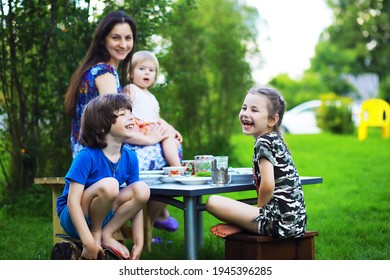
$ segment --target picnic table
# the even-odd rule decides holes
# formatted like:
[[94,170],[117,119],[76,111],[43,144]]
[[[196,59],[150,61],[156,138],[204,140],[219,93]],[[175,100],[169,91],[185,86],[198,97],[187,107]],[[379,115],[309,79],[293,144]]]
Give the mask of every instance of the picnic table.
[[[151,192],[151,200],[159,201],[173,206],[182,210],[184,217],[184,235],[186,255],[186,259],[193,260],[197,259],[198,253],[198,247],[202,246],[203,238],[203,218],[202,211],[205,211],[205,205],[202,200],[204,195],[218,194],[222,194],[254,190],[253,182],[249,182],[243,183],[233,183],[223,186],[217,186],[210,184],[190,185],[186,185],[178,183],[161,183],[159,182],[149,185]],[[52,188],[53,224],[53,234],[57,233],[62,230],[56,212],[56,199],[62,192],[65,181],[63,177],[50,177],[46,178],[35,178],[35,184],[48,185]],[[322,177],[304,177],[300,177],[302,185],[319,184],[323,182]],[[241,199],[240,201],[251,204],[257,204],[256,192],[253,192],[253,198]],[[151,238],[150,225],[145,233]]]
[[[169,204],[182,210],[184,215],[184,234],[186,253],[186,259],[197,259],[197,248],[201,246],[203,241],[203,234],[204,230],[203,225],[203,216],[201,212],[205,210],[205,205],[202,201],[202,197],[205,195],[239,192],[254,190],[253,182],[248,182],[246,183],[234,183],[224,186],[215,186],[210,184],[196,185],[186,185],[175,183],[171,183],[165,184],[157,183],[150,185],[151,193],[151,199]],[[322,177],[300,177],[302,185],[319,184],[323,182]],[[240,201],[251,204],[257,204],[257,197],[252,198],[242,199]],[[256,196],[255,190],[252,195]]]

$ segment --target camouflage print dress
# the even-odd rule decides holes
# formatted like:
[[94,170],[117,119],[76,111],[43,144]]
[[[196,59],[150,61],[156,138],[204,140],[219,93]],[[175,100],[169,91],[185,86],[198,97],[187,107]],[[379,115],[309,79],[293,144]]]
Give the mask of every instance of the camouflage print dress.
[[258,223],[258,234],[281,238],[298,237],[304,234],[306,229],[306,211],[303,192],[301,182],[296,168],[289,151],[281,137],[274,132],[271,133],[263,135],[257,138],[254,148],[253,163],[256,191],[260,186],[261,176],[259,168],[260,159],[264,158],[270,161],[274,165],[275,187],[272,199],[267,204],[260,208],[259,215],[253,220]]

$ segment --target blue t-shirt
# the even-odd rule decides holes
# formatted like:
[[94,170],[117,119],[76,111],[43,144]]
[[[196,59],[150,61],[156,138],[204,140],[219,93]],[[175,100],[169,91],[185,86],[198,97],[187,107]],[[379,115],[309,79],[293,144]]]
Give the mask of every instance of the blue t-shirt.
[[101,179],[109,177],[113,177],[113,170],[115,170],[115,177],[118,181],[120,187],[124,184],[129,185],[135,182],[139,181],[139,172],[138,159],[135,152],[122,147],[121,159],[115,164],[110,161],[104,154],[101,148],[98,147],[94,148],[84,147],[77,155],[73,161],[65,177],[65,184],[63,192],[61,196],[57,198],[57,214],[60,213],[67,203],[70,182],[74,181],[84,185],[84,189],[86,189]]

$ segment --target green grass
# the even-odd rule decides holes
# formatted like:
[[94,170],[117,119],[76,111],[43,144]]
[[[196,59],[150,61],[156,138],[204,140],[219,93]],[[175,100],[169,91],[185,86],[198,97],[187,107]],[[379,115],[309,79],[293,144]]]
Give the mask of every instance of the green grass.
[[[300,175],[305,176],[323,176],[323,184],[304,186],[305,197],[308,215],[308,229],[318,231],[320,235],[316,239],[316,258],[322,260],[390,260],[390,140],[382,140],[378,131],[372,131],[366,141],[359,142],[356,135],[344,136],[327,134],[311,135],[286,135],[285,140],[291,151]],[[26,203],[25,208],[10,216],[4,209],[0,212],[0,259],[48,259],[52,245],[51,226],[51,199],[49,191],[40,194],[39,204]],[[153,235],[162,237],[166,241],[172,240],[161,245],[154,246],[151,254],[143,254],[142,259],[184,259],[184,237],[183,226],[175,233],[153,230]],[[199,254],[199,259],[224,259],[224,241],[208,233],[208,229],[219,221],[204,211],[204,243]],[[238,134],[232,140],[235,146],[230,156],[232,166],[251,166],[251,159],[253,148],[253,138]],[[171,214],[183,225],[183,214],[181,210],[170,207]],[[250,195],[247,192],[243,194],[228,195],[236,198]]]

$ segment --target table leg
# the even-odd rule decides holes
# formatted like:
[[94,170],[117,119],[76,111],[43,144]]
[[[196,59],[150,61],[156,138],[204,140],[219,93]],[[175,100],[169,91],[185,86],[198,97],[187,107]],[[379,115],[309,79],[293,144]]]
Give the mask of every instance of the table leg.
[[197,241],[196,218],[196,197],[184,197],[184,222],[185,240],[186,254],[186,258],[190,260],[197,260]]
[[[197,216],[197,224],[196,222],[197,228],[197,243],[198,249],[201,245],[202,246],[204,238],[203,219],[203,213],[202,211],[198,211],[196,212]],[[196,196],[196,205],[201,205],[202,203],[202,196],[198,196],[197,198]]]

